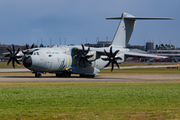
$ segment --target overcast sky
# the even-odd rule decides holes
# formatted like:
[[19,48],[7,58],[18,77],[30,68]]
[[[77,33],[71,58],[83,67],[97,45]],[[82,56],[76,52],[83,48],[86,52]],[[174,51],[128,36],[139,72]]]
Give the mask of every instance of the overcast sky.
[[40,45],[42,38],[42,42],[45,46],[50,44],[50,38],[52,44],[60,44],[60,38],[61,40],[61,45],[65,45],[65,37],[66,39],[66,44],[77,44],[86,43],[86,38],[88,43],[96,43],[97,38],[98,36],[100,41],[105,41],[107,37],[110,42],[113,38],[115,33],[118,26],[119,22],[118,20],[107,20],[104,18],[111,17],[119,17],[124,12],[131,14],[138,17],[166,17],[175,18],[175,20],[155,21],[137,21],[135,28],[132,35],[129,43],[133,45],[143,45],[147,41],[151,41],[157,44],[161,43],[166,44],[170,43],[176,45],[176,47],[180,47],[180,14],[179,16],[180,8],[180,0],[0,0],[0,40],[1,44],[15,44],[24,45],[27,43],[31,45],[33,43],[37,44],[37,38]]

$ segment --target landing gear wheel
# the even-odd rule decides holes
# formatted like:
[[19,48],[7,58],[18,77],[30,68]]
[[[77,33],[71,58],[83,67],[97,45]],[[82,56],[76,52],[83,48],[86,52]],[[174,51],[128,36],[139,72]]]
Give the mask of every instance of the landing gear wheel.
[[83,74],[78,75],[81,77],[85,77],[85,75]]
[[71,73],[69,72],[64,72],[60,73],[56,73],[56,77],[71,77]]
[[86,78],[94,78],[96,76],[94,75],[89,75],[81,74],[78,76]]
[[91,75],[91,78],[94,78],[95,76],[96,75]]
[[86,77],[90,78],[94,78],[96,76],[94,75],[87,75]]
[[35,75],[35,77],[42,77],[42,75],[41,74],[36,72]]

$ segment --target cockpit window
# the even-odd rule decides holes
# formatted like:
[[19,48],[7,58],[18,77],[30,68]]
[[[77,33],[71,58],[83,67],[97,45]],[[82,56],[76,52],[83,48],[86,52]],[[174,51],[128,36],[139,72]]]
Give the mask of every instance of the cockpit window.
[[37,55],[39,55],[39,52],[37,52]]
[[[27,55],[32,55],[33,53],[34,52],[38,50],[40,49],[36,49],[31,51],[30,49],[26,54]],[[36,53],[34,53],[34,54],[35,54]]]

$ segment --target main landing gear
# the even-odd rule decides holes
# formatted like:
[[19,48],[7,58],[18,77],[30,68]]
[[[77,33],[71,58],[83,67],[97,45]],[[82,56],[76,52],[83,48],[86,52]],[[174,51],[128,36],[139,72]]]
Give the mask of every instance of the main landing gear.
[[56,73],[56,77],[71,77],[71,73],[69,72],[64,72],[60,73]]
[[35,77],[42,77],[41,73],[37,72],[35,72]]
[[81,74],[78,76],[86,78],[94,78],[96,76],[94,75],[89,75]]

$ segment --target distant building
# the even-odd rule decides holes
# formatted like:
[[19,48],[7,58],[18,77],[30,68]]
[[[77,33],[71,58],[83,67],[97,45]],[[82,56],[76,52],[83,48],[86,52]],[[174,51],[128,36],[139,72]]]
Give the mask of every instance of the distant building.
[[101,45],[103,47],[107,47],[111,45],[113,43],[110,41],[99,41],[98,40],[97,45]]
[[146,42],[146,51],[151,50],[155,49],[154,48],[154,43],[152,42]]
[[146,51],[146,46],[135,45],[131,45],[129,44],[128,43],[127,48],[132,49],[137,49],[141,50]]
[[[92,44],[88,43],[84,45],[87,46],[100,48],[98,47],[107,47],[111,45],[113,43],[110,41],[98,41],[97,44]],[[128,43],[127,48],[131,49],[135,49],[144,50],[145,51],[146,50],[146,46],[135,45],[131,45],[129,44]]]
[[180,50],[148,50],[147,53],[152,54],[154,54],[162,56],[176,57],[180,57]]
[[100,48],[98,47],[106,47],[110,46],[112,42],[110,41],[98,41],[97,44],[92,44],[88,43],[84,45],[87,46]]

